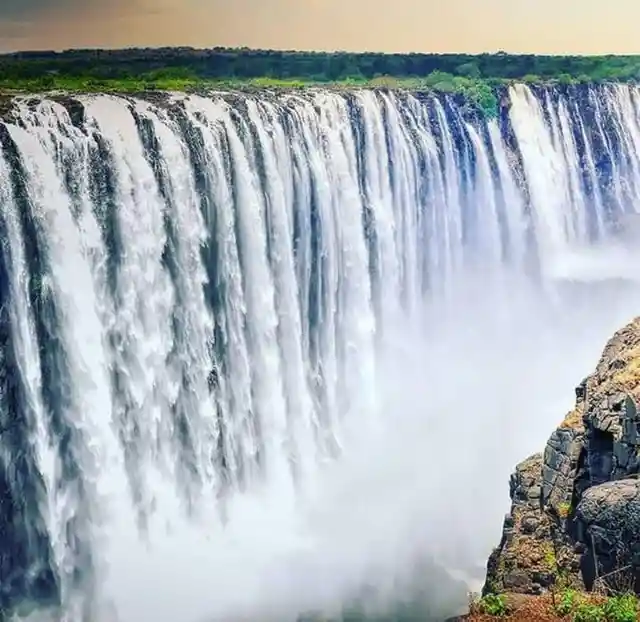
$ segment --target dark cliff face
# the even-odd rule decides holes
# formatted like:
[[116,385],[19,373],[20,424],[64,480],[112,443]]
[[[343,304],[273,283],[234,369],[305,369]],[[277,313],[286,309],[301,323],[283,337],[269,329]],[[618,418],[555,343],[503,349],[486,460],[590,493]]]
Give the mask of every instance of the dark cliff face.
[[595,371],[576,388],[576,407],[552,434],[543,453],[529,458],[519,465],[511,479],[512,509],[505,521],[502,540],[489,559],[484,592],[542,593],[560,579],[591,590],[599,579],[610,587],[640,588],[640,483],[637,479],[640,468],[640,416],[637,409],[640,399],[640,318],[636,318],[613,336],[606,346]]

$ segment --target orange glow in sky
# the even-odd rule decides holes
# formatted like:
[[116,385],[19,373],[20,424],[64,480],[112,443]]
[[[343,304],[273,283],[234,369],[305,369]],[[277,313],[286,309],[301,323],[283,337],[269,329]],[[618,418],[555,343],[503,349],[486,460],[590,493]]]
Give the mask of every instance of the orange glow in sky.
[[60,49],[72,47],[110,47],[187,45],[196,47],[233,46],[290,49],[451,52],[476,52],[504,50],[510,52],[599,54],[640,52],[640,1],[630,0],[496,0],[108,0],[0,0],[0,49]]

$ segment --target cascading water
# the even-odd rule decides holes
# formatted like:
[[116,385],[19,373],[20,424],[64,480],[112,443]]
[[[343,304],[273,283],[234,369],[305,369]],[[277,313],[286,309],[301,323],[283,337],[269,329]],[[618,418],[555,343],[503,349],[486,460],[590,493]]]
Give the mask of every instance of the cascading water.
[[505,477],[524,449],[538,446],[570,401],[570,391],[611,330],[637,311],[640,294],[633,247],[615,237],[621,218],[640,211],[640,89],[624,86],[554,90],[515,86],[504,95],[499,118],[487,122],[447,96],[366,91],[154,96],[144,99],[109,96],[16,100],[0,125],[0,355],[1,486],[0,603],[4,609],[47,606],[70,622],[239,618],[293,620],[304,610],[334,607],[368,581],[393,577],[428,555],[447,567],[469,569],[485,556],[499,527]]

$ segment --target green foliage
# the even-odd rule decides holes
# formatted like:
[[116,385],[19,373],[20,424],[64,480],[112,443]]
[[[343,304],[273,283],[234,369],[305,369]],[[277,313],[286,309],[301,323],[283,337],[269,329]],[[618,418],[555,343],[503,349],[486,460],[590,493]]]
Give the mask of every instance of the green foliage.
[[558,516],[561,518],[567,518],[571,514],[572,510],[571,504],[567,502],[562,502],[558,504],[557,509]]
[[576,605],[574,611],[573,610],[572,622],[606,622],[603,606],[583,600],[580,600]]
[[399,88],[400,82],[397,77],[385,75],[383,76],[378,76],[374,78],[369,82],[369,86],[376,88]]
[[474,84],[474,87],[465,93],[484,113],[489,118],[495,118],[498,114],[498,100],[493,88],[485,83],[481,83]]
[[456,74],[462,76],[474,79],[479,79],[482,75],[477,63],[473,62],[464,63],[456,68]]
[[303,80],[289,79],[280,79],[268,77],[263,77],[261,78],[253,78],[248,81],[246,85],[257,88],[293,88],[293,89],[306,87],[308,83]]
[[467,80],[463,78],[460,80],[456,81],[456,76],[451,74],[436,70],[426,76],[423,81],[424,86],[430,88],[443,92],[455,92],[457,87],[465,84]]
[[576,590],[568,589],[561,593],[555,607],[557,613],[561,616],[566,616],[571,613],[579,602],[580,596]]
[[568,85],[575,84],[576,82],[575,78],[573,77],[569,74],[565,73],[562,73],[557,76],[556,80],[559,84]]
[[492,84],[485,80],[462,77],[438,71],[435,71],[427,76],[421,81],[416,84],[417,88],[421,87],[447,94],[459,94],[472,103],[489,118],[494,118],[498,112],[498,100],[495,91],[495,86],[499,85],[502,81],[498,81]]
[[533,84],[574,84],[640,80],[640,56],[603,56],[585,57],[494,54],[411,54],[295,52],[218,48],[199,50],[188,48],[162,48],[139,50],[73,50],[62,52],[25,52],[0,56],[0,91],[41,92],[59,91],[132,93],[149,90],[186,91],[225,87],[240,89],[248,88],[295,89],[317,85],[336,88],[367,87],[397,89],[431,90],[463,97],[490,118],[498,114],[498,87],[517,81]]
[[545,565],[548,569],[550,571],[555,573],[557,570],[557,560],[554,549],[551,545],[547,545],[544,550],[544,561]]
[[636,595],[631,593],[621,595],[612,597],[607,600],[603,607],[605,618],[608,622],[636,622],[638,617],[639,605],[638,599]]
[[601,604],[590,602],[584,595],[573,589],[567,589],[560,594],[555,606],[556,613],[563,617],[571,615],[572,622],[636,622],[640,608],[637,596],[631,593],[610,597]]
[[562,74],[570,77],[587,76],[590,81],[613,80],[637,80],[640,76],[640,56],[552,56],[497,54],[400,54],[336,52],[332,53],[218,48],[199,50],[188,48],[162,48],[158,49],[98,50],[71,50],[63,52],[25,52],[0,56],[0,79],[31,79],[51,73],[75,77],[88,76],[111,80],[120,80],[149,75],[149,81],[166,79],[239,80],[268,77],[276,79],[303,79],[318,82],[337,82],[348,78],[368,80],[384,75],[408,78],[423,78],[435,72],[476,80],[492,78],[507,80],[521,80],[526,76],[537,76],[543,81],[552,81]]
[[500,594],[486,594],[478,603],[480,611],[486,615],[502,617],[506,615],[507,611],[506,598]]

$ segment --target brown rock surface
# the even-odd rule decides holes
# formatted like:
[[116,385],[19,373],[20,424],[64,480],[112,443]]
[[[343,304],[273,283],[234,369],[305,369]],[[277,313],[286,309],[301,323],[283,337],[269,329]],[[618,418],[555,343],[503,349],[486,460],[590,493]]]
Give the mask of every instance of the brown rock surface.
[[555,584],[560,566],[569,570],[562,579],[582,589],[578,561],[572,549],[573,543],[567,539],[561,526],[563,520],[543,507],[542,488],[543,456],[537,453],[518,465],[511,479],[511,493],[512,505],[510,514],[505,518],[502,540],[489,559],[484,593],[493,592],[504,592],[526,594],[542,594]]

